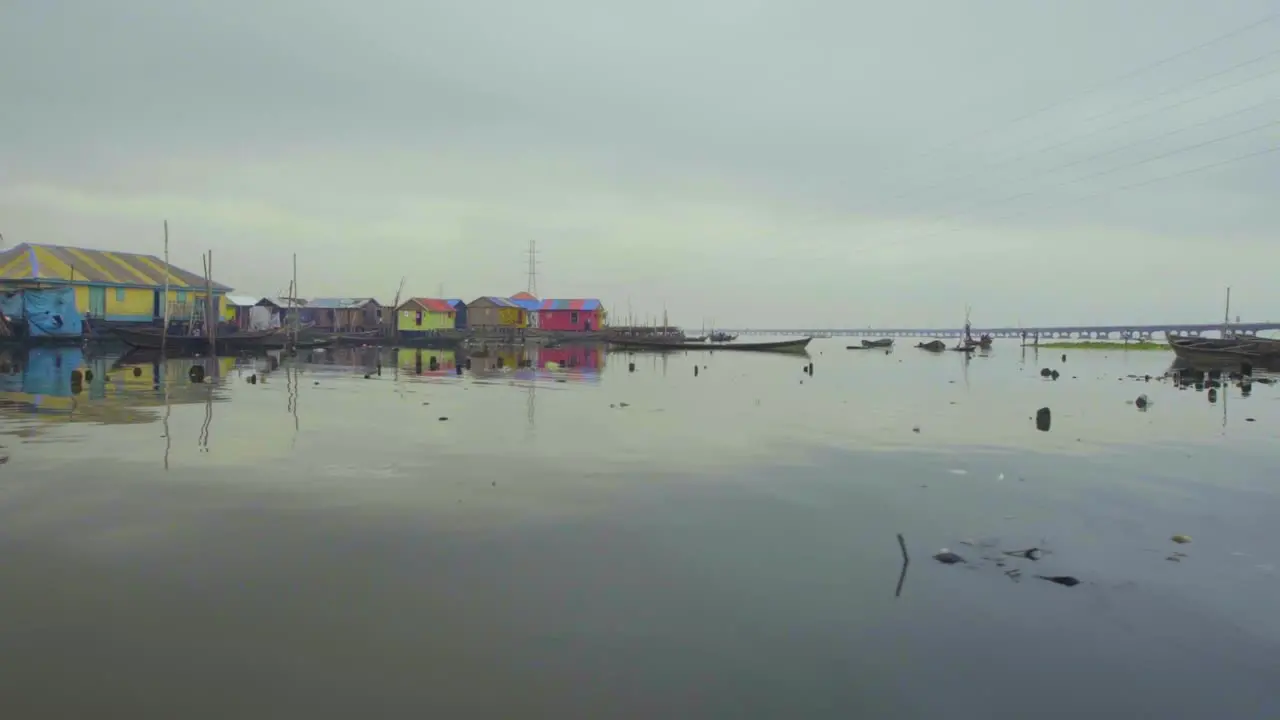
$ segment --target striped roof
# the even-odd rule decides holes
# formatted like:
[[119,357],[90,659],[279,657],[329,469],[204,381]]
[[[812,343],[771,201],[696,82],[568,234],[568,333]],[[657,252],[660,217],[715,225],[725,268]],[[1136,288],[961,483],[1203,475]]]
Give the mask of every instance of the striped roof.
[[[166,268],[164,261],[151,255],[53,245],[22,243],[0,253],[0,281],[43,281],[85,283],[154,288],[165,286]],[[169,285],[176,288],[203,289],[206,284],[202,276],[171,264],[168,268]],[[232,288],[214,281],[213,289],[224,292]]]
[[591,298],[585,299],[548,299],[541,302],[539,309],[543,311],[569,310],[574,311],[592,311],[599,310],[602,306],[601,302],[597,299]]
[[372,298],[317,298],[305,301],[305,308],[310,309],[358,309],[363,307],[370,303],[377,305],[377,301]]
[[517,308],[521,306],[511,299],[495,296],[482,296],[468,305],[470,305],[482,301],[487,301],[499,307]]
[[531,298],[511,298],[511,302],[527,311],[533,312],[538,310],[543,302],[539,299],[530,297]]
[[434,298],[411,298],[401,306],[400,310],[412,303],[417,305],[427,312],[438,313],[451,313],[455,311],[455,307],[450,302],[446,300]]

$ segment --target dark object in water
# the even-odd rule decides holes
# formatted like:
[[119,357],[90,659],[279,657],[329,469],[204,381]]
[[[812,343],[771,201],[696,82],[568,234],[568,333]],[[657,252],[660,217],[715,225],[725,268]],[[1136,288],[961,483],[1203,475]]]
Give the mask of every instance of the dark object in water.
[[441,416],[440,418],[439,416],[439,421],[447,421],[449,418],[446,416]]
[[892,347],[894,342],[892,338],[883,338],[875,340],[862,340],[861,343],[864,348],[883,348]]
[[1148,405],[1149,401],[1147,396],[1141,393],[1135,401],[1135,404],[1138,409],[1145,409]]
[[1061,585],[1068,587],[1072,587],[1081,583],[1076,577],[1068,576],[1041,576],[1037,575],[1036,577],[1042,579]]
[[1013,557],[1018,557],[1034,561],[1038,561],[1042,557],[1043,553],[1041,549],[1033,547],[1025,550],[1009,551],[1004,551],[1004,554]]
[[721,350],[802,353],[813,338],[806,337],[796,340],[755,343],[729,343],[711,346],[705,343],[692,343],[680,341],[648,340],[633,339],[629,340],[611,339],[609,344],[623,348],[658,350]]
[[1048,377],[1052,374],[1052,370],[1049,368],[1042,368],[1040,372],[1041,377]]
[[1061,361],[1065,363],[1067,359],[1067,357],[1065,353],[1061,355]]
[[200,365],[192,365],[188,371],[189,379],[195,383],[201,383],[205,378],[205,369]]
[[916,346],[917,348],[932,352],[943,352],[946,348],[945,342],[941,340],[933,340],[926,343],[918,343]]
[[[192,354],[209,352],[209,337],[203,336],[164,334],[160,328],[147,327],[143,328],[131,328],[117,327],[110,330],[126,344],[136,348],[151,349],[160,349],[163,341],[166,348],[180,354]],[[251,349],[266,349],[283,336],[283,331],[279,328],[265,331],[242,331],[216,337],[217,350],[223,352],[232,352]]]
[[949,564],[966,563],[967,561],[959,555],[946,549],[943,550],[932,557],[937,561],[944,564]]
[[1053,370],[1050,374],[1051,379],[1055,381],[1059,378],[1060,374],[1057,370]]
[[1047,407],[1043,407],[1037,411],[1035,419],[1037,429],[1046,432],[1050,430],[1051,422],[1051,410]]

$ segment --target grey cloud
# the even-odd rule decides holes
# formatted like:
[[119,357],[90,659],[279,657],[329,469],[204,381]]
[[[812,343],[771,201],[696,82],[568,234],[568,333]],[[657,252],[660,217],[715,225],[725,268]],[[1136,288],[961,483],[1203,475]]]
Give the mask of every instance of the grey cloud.
[[[858,4],[808,1],[611,4],[596,2],[193,2],[52,0],[0,9],[0,84],[15,101],[0,109],[0,230],[7,238],[153,251],[160,218],[170,217],[193,258],[204,246],[218,247],[227,282],[252,293],[278,290],[292,252],[303,254],[307,284],[318,294],[379,294],[408,273],[411,292],[506,293],[522,286],[524,245],[535,238],[544,246],[543,293],[600,295],[615,307],[626,300],[690,323],[712,314],[720,323],[791,324],[799,314],[821,326],[947,322],[968,301],[992,321],[1078,322],[1141,316],[1211,317],[1214,310],[1179,288],[1232,284],[1263,313],[1267,273],[1280,251],[1269,239],[1278,218],[1271,201],[1280,183],[1280,153],[1127,191],[1120,188],[1280,143],[1280,133],[1266,130],[1141,165],[1133,163],[1280,118],[1280,103],[1225,117],[1280,94],[1280,57],[1263,60],[1197,85],[1187,83],[1280,47],[1278,22],[1128,79],[1109,79],[1275,11],[1271,2],[1015,2]],[[1211,269],[1156,256],[1199,257],[1234,248],[1260,261]]]

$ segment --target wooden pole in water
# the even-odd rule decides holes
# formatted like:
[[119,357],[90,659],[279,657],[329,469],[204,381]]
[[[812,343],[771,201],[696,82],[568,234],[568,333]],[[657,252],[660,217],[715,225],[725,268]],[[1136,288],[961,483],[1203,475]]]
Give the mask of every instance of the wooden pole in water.
[[169,304],[170,280],[169,251],[169,239],[167,218],[164,222],[164,243],[163,247],[165,270],[163,297],[161,348],[161,362],[165,363],[167,346],[167,337],[170,319]]
[[292,286],[291,297],[289,301],[292,315],[291,319],[292,339],[292,344],[295,349],[298,341],[299,331],[298,293],[297,284],[297,256],[295,252],[292,256]]
[[1229,336],[1230,320],[1230,304],[1231,288],[1228,286],[1226,290],[1226,304],[1224,314],[1224,319],[1223,336],[1224,338]]
[[213,290],[211,277],[212,267],[212,250],[206,252],[204,267],[205,266],[206,311],[205,315],[206,335],[209,341],[210,355],[214,357],[216,375],[217,360],[216,331],[216,303],[213,297]]

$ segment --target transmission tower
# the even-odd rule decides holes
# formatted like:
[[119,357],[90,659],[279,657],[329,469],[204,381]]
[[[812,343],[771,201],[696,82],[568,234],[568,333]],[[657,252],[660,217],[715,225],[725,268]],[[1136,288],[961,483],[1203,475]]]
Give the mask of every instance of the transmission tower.
[[527,252],[528,258],[527,283],[527,292],[535,297],[538,297],[537,282],[537,265],[539,264],[537,258],[538,253],[535,240],[531,240],[529,244],[529,248]]

